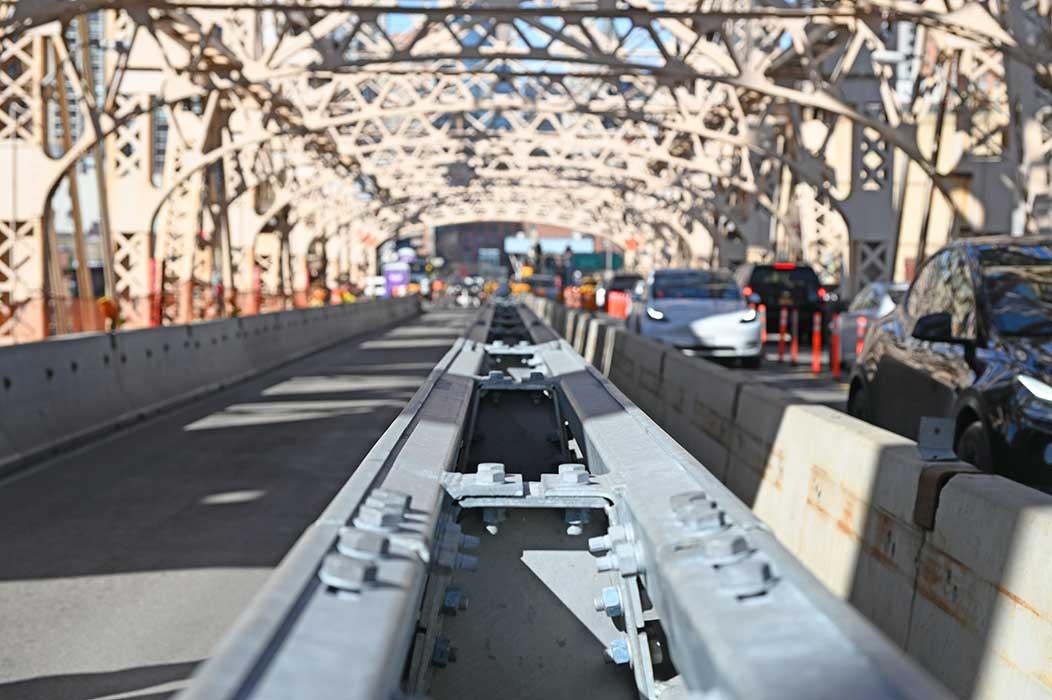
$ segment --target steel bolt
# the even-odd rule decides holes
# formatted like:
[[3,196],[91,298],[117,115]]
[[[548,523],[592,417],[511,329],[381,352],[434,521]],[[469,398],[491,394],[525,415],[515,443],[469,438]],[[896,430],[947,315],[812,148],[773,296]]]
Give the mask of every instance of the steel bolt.
[[324,559],[318,575],[324,585],[342,591],[357,592],[361,591],[376,580],[377,568],[375,563],[337,553],[330,553]]
[[617,570],[618,568],[618,561],[616,555],[612,553],[595,559],[598,572],[602,573]]
[[431,661],[434,666],[440,667],[444,667],[456,661],[456,648],[451,645],[449,639],[444,637],[440,637],[436,641]]
[[579,484],[587,484],[589,480],[589,474],[584,464],[576,463],[559,464],[558,472],[561,483],[574,485]]
[[569,536],[580,536],[583,532],[583,525],[589,522],[589,515],[587,510],[583,509],[566,509],[564,513],[564,521],[567,525],[566,531]]
[[670,501],[671,509],[678,515],[679,510],[690,505],[701,502],[708,503],[709,499],[707,493],[699,490],[678,494],[671,497]]
[[349,527],[342,527],[339,532],[337,547],[338,551],[344,555],[364,559],[376,559],[389,552],[389,540],[387,536],[378,532]]
[[502,463],[479,463],[476,475],[476,483],[489,485],[494,484],[503,484],[505,481],[505,465]]
[[607,551],[612,547],[610,535],[596,536],[588,539],[588,548],[591,553],[596,554]]
[[631,540],[631,534],[629,528],[625,526],[616,525],[609,528],[607,535],[590,538],[588,541],[589,551],[594,554],[597,554],[612,549],[614,545],[620,542]]
[[733,564],[719,567],[719,577],[721,587],[736,595],[740,598],[753,597],[765,594],[775,579],[769,563],[758,558],[753,558]]
[[444,593],[442,605],[440,609],[441,614],[449,616],[455,616],[458,610],[462,610],[466,609],[466,598],[458,587],[450,586]]
[[493,535],[497,535],[499,523],[503,522],[506,517],[504,508],[483,508],[483,519],[487,532]]
[[724,511],[715,509],[713,503],[707,507],[699,505],[682,509],[678,514],[681,523],[689,529],[700,532],[715,530],[724,527],[726,520]]
[[620,665],[628,664],[631,660],[631,652],[627,641],[623,637],[612,641],[607,648],[605,653],[607,660],[615,664]]
[[593,600],[596,611],[600,612],[604,612],[610,617],[620,617],[623,613],[622,603],[620,593],[618,588],[612,586],[603,588],[601,594]]

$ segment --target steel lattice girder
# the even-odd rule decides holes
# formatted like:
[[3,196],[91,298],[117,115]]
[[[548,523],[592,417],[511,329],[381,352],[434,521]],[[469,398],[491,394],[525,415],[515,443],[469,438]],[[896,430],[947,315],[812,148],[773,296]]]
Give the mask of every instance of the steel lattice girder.
[[[8,79],[1,88],[30,104],[45,87],[46,69],[31,69],[26,47],[48,36],[59,50],[55,59],[76,87],[84,83],[55,24],[99,8],[116,8],[102,100],[80,88],[76,96],[86,117],[82,137],[62,156],[36,159],[46,185],[41,196],[20,206],[24,218],[45,217],[52,196],[70,166],[103,141],[121,164],[114,187],[138,178],[147,203],[131,228],[155,237],[155,256],[169,259],[173,283],[193,277],[201,262],[193,247],[193,222],[207,199],[206,229],[230,236],[226,210],[263,191],[296,192],[303,181],[325,182],[326,197],[348,204],[326,217],[326,230],[337,236],[355,236],[357,216],[378,226],[407,225],[451,205],[409,205],[467,196],[474,210],[492,212],[485,191],[515,192],[506,203],[537,197],[564,213],[581,210],[584,199],[595,198],[596,221],[632,222],[606,225],[622,238],[632,228],[677,241],[696,258],[712,245],[697,238],[773,222],[784,231],[791,206],[811,230],[841,218],[884,238],[897,235],[892,177],[894,153],[904,154],[948,196],[950,189],[914,128],[926,108],[895,99],[893,66],[877,55],[896,47],[891,25],[908,22],[926,32],[927,43],[970,56],[966,70],[1007,81],[1025,72],[1048,85],[1048,8],[1042,3],[928,3],[888,0],[805,8],[776,3],[734,2],[596,7],[562,3],[547,7],[441,5],[427,8],[392,5],[207,2],[123,3],[0,2],[0,30],[6,55],[17,49],[25,78]],[[1042,202],[1043,143],[1030,138],[1018,165],[1008,148],[996,153],[1032,223]],[[132,156],[150,142],[140,124],[160,108],[168,110],[177,138],[169,146],[161,183],[149,183],[148,165]],[[266,206],[225,244],[226,278],[239,273],[231,249],[250,255]],[[973,118],[967,147],[983,148],[991,129],[1008,128],[1012,118],[1006,106],[995,123]],[[0,138],[32,141],[21,121],[0,125]],[[931,94],[962,80],[932,69]],[[553,201],[543,183],[577,192]],[[852,131],[847,149],[836,147],[846,124]],[[959,102],[963,115],[975,101],[974,95]],[[290,221],[315,221],[317,216],[291,214]],[[1052,101],[1039,89],[1037,108]]]

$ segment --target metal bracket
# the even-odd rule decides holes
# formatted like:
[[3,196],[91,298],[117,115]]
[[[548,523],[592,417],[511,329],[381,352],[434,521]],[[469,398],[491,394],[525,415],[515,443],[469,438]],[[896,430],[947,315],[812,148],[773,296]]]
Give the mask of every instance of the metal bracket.
[[956,461],[957,457],[954,451],[954,424],[950,418],[926,416],[921,418],[917,443],[917,447],[922,459],[926,461]]

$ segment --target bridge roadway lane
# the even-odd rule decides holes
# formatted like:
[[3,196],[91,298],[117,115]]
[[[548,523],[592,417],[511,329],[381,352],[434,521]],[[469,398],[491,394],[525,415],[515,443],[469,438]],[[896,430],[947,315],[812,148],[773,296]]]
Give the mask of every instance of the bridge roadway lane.
[[0,699],[25,700],[152,699],[172,696],[207,655],[300,534],[316,518],[455,339],[474,318],[474,312],[436,311],[396,328],[349,341],[49,461],[0,484]]

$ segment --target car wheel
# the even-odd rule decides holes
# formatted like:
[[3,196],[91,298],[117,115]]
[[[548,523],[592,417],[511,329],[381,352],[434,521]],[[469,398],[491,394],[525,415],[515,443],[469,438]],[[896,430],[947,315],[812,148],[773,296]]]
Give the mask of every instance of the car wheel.
[[850,393],[848,401],[847,411],[850,416],[869,422],[869,418],[868,392],[865,385],[860,385]]
[[957,441],[956,452],[960,459],[973,465],[984,471],[993,472],[994,468],[991,445],[985,429],[981,421],[977,420],[968,425],[961,433]]
[[755,370],[760,368],[762,359],[762,355],[758,355],[753,357],[745,357],[741,359],[741,364],[743,368]]

